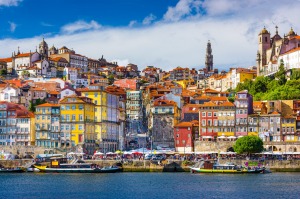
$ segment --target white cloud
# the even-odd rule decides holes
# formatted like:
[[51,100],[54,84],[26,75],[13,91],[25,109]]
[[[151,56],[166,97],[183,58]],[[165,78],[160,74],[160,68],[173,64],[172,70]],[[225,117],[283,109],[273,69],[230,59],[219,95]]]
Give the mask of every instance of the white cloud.
[[146,17],[144,19],[142,23],[144,25],[148,25],[152,23],[156,18],[156,16],[152,14],[151,14]]
[[14,22],[8,22],[10,25],[10,32],[12,32],[12,34],[15,30],[17,26]]
[[53,27],[54,25],[44,22],[41,22],[41,25],[47,27]]
[[169,7],[167,11],[164,15],[163,17],[165,21],[178,21],[182,19],[184,17],[189,16],[193,13],[191,12],[194,11],[199,12],[199,6],[201,5],[201,1],[199,0],[180,0],[176,5],[175,7]]
[[[258,43],[257,42],[258,33],[265,25],[272,35],[275,33],[275,25],[279,26],[279,32],[282,36],[289,31],[291,26],[296,32],[300,32],[300,25],[298,21],[298,15],[300,8],[300,2],[297,1],[287,4],[281,1],[267,0],[260,3],[254,3],[259,0],[245,1],[240,0],[222,1],[224,3],[234,2],[237,8],[232,8],[226,4],[221,9],[216,2],[221,0],[210,0],[202,1],[200,5],[198,1],[185,1],[181,0],[175,7],[169,9],[161,20],[146,26],[127,27],[83,28],[83,26],[76,26],[81,28],[69,28],[57,35],[50,35],[44,39],[50,45],[54,44],[57,48],[64,45],[77,51],[76,52],[92,58],[99,58],[103,55],[108,60],[113,60],[123,65],[129,63],[133,63],[138,65],[140,69],[144,68],[148,65],[160,67],[164,70],[169,70],[177,66],[202,68],[204,66],[206,45],[208,40],[211,40],[214,59],[214,67],[223,70],[227,70],[231,67],[247,67],[255,64],[256,55]],[[6,48],[0,48],[0,57],[9,57],[13,51],[17,51],[17,46],[21,47],[21,51],[25,52],[34,49],[42,39],[42,35],[38,37],[25,39],[8,39],[0,40],[0,46],[6,46]],[[188,8],[179,9],[178,4],[181,2],[188,3]],[[172,9],[173,15],[169,14]],[[177,11],[182,14],[176,14]]]
[[22,0],[0,0],[0,6],[8,6],[6,7],[13,6],[18,6],[21,1],[22,3]]
[[73,23],[68,24],[62,27],[61,30],[63,33],[70,34],[77,32],[89,30],[96,30],[101,28],[101,25],[97,23],[97,22],[93,20],[89,23],[82,20],[80,20]]
[[137,24],[137,21],[136,20],[132,20],[132,22],[131,20],[128,26],[131,27],[132,27]]

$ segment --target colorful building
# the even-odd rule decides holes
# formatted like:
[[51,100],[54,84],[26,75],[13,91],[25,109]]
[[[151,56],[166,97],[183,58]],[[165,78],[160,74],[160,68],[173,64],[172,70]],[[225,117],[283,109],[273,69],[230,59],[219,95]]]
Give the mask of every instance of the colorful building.
[[29,146],[34,145],[34,138],[35,140],[34,131],[34,114],[26,109],[24,106],[8,102],[2,101],[0,103],[0,145],[12,146],[16,145]]
[[219,127],[218,130],[218,139],[226,139],[236,138],[235,135],[235,126],[234,128],[235,122],[235,105],[232,103],[227,101],[222,103],[218,104],[219,108],[217,115],[218,117],[217,116],[218,121],[217,122]]
[[210,101],[211,102],[205,102],[202,106],[201,104],[199,115],[199,129],[200,135],[202,140],[210,140],[208,141],[216,140],[216,139],[218,135],[218,113],[219,109],[218,105]]
[[153,104],[152,117],[153,125],[152,129],[153,143],[155,146],[168,147],[174,147],[174,125],[175,125],[179,122],[180,118],[180,110],[178,107],[176,102],[169,100],[156,100]]
[[188,152],[193,152],[194,150],[194,143],[195,137],[198,133],[198,131],[199,125],[197,120],[194,120],[190,122],[181,122],[176,125],[174,125],[174,138],[175,142],[174,144],[176,151],[184,154]]
[[36,131],[35,136],[36,140],[35,141],[35,145],[38,146],[50,148],[57,148],[63,146],[64,146],[65,143],[64,136],[61,137],[60,132],[60,105],[58,104],[54,104],[47,103],[36,106],[35,119],[35,129]]
[[67,142],[70,139],[69,146],[66,142],[66,147],[75,146],[79,145],[83,148],[85,152],[92,155],[97,145],[95,145],[97,136],[95,132],[95,105],[91,98],[80,96],[72,95],[74,96],[68,96],[60,101],[61,109],[61,137],[65,137]]
[[235,101],[236,111],[236,135],[237,137],[241,136],[245,136],[248,135],[248,114],[252,114],[253,112],[253,98],[251,94],[250,95],[246,89],[245,91],[241,91],[237,93]]

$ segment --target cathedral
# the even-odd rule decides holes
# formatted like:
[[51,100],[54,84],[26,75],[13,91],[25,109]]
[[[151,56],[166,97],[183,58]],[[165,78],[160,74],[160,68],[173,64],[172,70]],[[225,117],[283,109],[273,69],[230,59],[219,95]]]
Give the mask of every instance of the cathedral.
[[276,26],[276,30],[275,35],[271,37],[270,32],[264,27],[260,32],[258,36],[258,49],[256,61],[257,61],[257,76],[272,76],[277,72],[281,62],[283,61],[286,70],[289,71],[294,68],[299,68],[299,64],[297,60],[297,62],[289,56],[290,54],[300,50],[300,37],[294,31],[292,27],[289,32],[281,37],[278,33],[278,27]]

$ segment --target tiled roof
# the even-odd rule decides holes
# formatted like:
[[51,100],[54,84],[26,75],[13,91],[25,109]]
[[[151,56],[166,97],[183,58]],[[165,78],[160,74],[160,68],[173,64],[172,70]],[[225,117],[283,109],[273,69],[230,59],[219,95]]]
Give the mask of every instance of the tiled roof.
[[30,53],[24,53],[16,55],[16,57],[28,57],[32,54]]
[[191,127],[194,125],[190,122],[181,122],[176,125],[173,126],[175,127]]
[[154,106],[172,106],[176,105],[176,102],[175,102],[171,100],[158,100],[154,101]]
[[9,58],[0,58],[0,61],[7,62],[12,62],[12,58],[11,57]]
[[60,107],[60,105],[58,104],[45,103],[43,104],[35,106],[37,107]]

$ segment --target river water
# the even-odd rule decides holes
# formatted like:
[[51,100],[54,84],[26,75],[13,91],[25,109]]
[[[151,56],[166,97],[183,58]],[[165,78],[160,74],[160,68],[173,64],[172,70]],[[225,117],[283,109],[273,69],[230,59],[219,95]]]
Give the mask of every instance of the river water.
[[135,173],[125,173],[102,174],[56,174],[34,173],[8,174],[0,174],[0,198],[39,198],[48,199],[67,198],[96,198],[137,199],[141,198],[152,199],[158,198],[169,199],[167,198],[177,199],[188,198],[186,199],[199,198],[250,198],[254,199],[263,198],[271,198],[275,199],[282,198],[300,198],[300,173],[282,173],[260,174],[241,174],[237,175],[231,174],[202,174],[180,173]]

